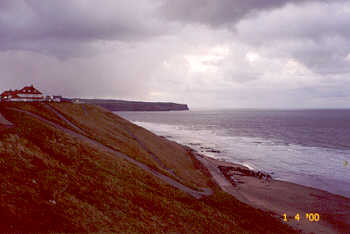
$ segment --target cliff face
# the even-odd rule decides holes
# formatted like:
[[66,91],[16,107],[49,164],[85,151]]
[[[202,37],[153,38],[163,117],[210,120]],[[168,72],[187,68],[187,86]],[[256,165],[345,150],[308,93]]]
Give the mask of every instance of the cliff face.
[[188,105],[184,104],[180,104],[167,102],[142,102],[132,101],[114,100],[92,99],[76,99],[74,100],[79,100],[80,102],[98,105],[103,107],[111,111],[182,111],[189,110]]

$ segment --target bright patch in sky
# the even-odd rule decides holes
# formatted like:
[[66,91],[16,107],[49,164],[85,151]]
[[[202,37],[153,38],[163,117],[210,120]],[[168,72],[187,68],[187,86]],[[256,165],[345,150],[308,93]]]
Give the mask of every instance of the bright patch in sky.
[[206,65],[204,62],[204,57],[200,56],[196,56],[191,55],[187,56],[184,56],[184,57],[188,64],[189,65],[190,71],[195,72],[205,72],[209,70],[210,68],[210,66]]
[[228,55],[229,55],[230,50],[226,47],[220,46],[216,46],[203,53],[193,54],[189,55],[185,55],[184,57],[189,66],[191,72],[213,72],[217,71],[221,61]]
[[162,92],[150,92],[150,96],[155,97],[162,97],[166,95]]
[[252,63],[260,59],[260,55],[256,53],[252,52],[248,52],[246,55],[246,57],[245,57],[248,62]]
[[299,63],[295,60],[293,59],[289,59],[287,63],[284,68],[286,73],[293,75],[298,75],[302,74],[306,72],[306,68]]

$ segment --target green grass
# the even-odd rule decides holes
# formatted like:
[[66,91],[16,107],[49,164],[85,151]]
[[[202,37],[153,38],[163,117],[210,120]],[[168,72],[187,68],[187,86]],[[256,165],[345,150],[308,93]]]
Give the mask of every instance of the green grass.
[[[208,178],[203,176],[193,167],[193,163],[183,148],[178,145],[163,139],[142,128],[139,127],[100,107],[91,105],[85,105],[85,108],[90,115],[86,115],[82,108],[82,105],[67,104],[52,104],[53,107],[61,113],[68,119],[86,132],[92,138],[139,161],[158,171],[171,177],[173,176],[160,167],[145,149],[143,149],[130,133],[131,132],[140,140],[169,168],[172,168],[175,172],[182,180],[181,182],[193,188],[204,187],[208,184]],[[173,177],[174,180],[178,179]]]

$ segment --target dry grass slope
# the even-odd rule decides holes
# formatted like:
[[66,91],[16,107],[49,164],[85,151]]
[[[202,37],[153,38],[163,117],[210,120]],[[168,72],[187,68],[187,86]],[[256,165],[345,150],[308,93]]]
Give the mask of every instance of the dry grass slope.
[[268,214],[243,204],[218,189],[181,146],[161,138],[101,108],[87,105],[84,110],[82,105],[63,103],[51,105],[59,112],[85,132],[87,136],[146,164],[165,175],[172,176],[168,172],[160,167],[147,150],[143,149],[135,138],[144,142],[145,146],[168,167],[174,170],[177,180],[194,188],[211,186],[214,191],[213,195],[198,200],[160,180],[144,170],[83,140],[55,128],[32,116],[10,109],[15,108],[26,110],[74,131],[70,126],[53,112],[39,104],[0,104],[0,113],[16,126],[0,131],[0,232],[95,232],[99,231],[118,232],[136,232],[227,233],[234,232],[263,233],[294,233],[291,229],[274,219]]

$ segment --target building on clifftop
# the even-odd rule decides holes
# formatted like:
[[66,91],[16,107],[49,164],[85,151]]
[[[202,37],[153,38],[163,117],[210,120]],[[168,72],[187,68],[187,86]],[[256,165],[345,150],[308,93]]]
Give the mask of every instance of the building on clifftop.
[[8,90],[3,92],[0,96],[2,102],[36,102],[51,101],[60,102],[62,97],[60,96],[51,96],[50,100],[49,100],[38,90],[32,85],[30,86],[26,86],[23,88],[19,90]]

